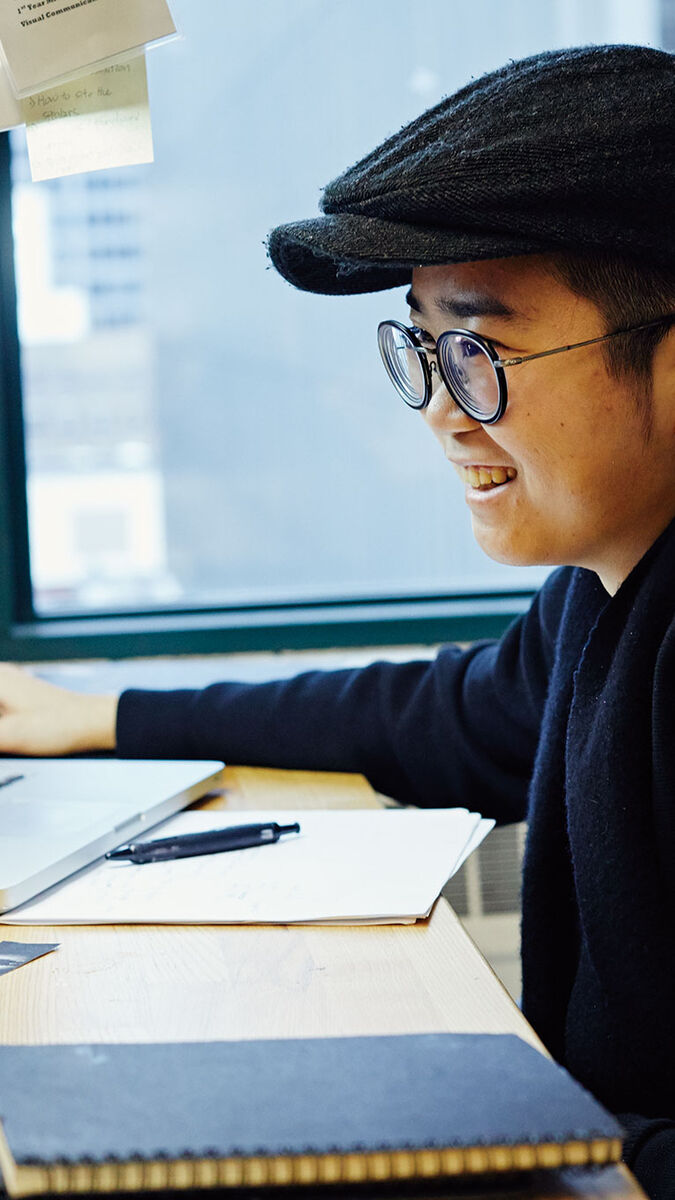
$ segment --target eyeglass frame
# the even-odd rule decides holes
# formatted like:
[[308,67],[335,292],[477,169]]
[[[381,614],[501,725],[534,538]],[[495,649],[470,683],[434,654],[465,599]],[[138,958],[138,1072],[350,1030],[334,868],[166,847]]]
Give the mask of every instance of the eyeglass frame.
[[[508,387],[504,368],[516,365],[590,345],[601,343],[619,335],[633,333],[675,320],[675,313],[670,313],[640,325],[616,330],[601,336],[528,355],[501,359],[491,340],[476,332],[459,328],[443,331],[435,343],[435,351],[431,352],[421,344],[414,331],[418,327],[408,326],[393,319],[380,322],[378,326],[378,346],[380,330],[386,327],[393,327],[404,333],[413,343],[413,348],[419,356],[425,385],[425,394],[420,404],[414,404],[407,400],[391,375],[383,355],[383,363],[393,385],[408,407],[416,411],[422,411],[429,406],[432,394],[431,377],[433,371],[437,374],[456,405],[469,417],[481,424],[493,424],[500,420],[506,409],[508,398]],[[440,362],[430,361],[430,353],[438,360],[438,348],[443,339],[458,335],[467,338],[475,343],[486,353],[492,364],[499,391],[498,405],[494,416],[483,418],[478,417],[466,407],[465,403],[458,398],[446,379]]]

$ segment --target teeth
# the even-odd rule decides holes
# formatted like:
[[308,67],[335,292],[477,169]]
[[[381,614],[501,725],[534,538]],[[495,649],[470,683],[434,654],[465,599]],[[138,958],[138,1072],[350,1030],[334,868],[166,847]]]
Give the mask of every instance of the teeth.
[[477,467],[471,466],[463,468],[464,479],[474,488],[486,488],[503,484],[515,478],[517,471],[512,467]]
[[491,471],[492,482],[495,484],[501,484],[506,482],[507,478],[507,474],[505,468],[496,468]]

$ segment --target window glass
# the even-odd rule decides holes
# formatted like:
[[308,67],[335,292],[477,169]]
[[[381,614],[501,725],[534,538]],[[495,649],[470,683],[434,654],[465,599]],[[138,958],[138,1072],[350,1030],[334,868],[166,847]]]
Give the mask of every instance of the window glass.
[[402,290],[355,298],[322,298],[295,292],[269,268],[263,242],[273,224],[315,214],[321,187],[390,133],[471,78],[512,58],[571,43],[660,40],[658,2],[581,4],[578,0],[480,0],[472,8],[442,0],[246,0],[171,0],[182,38],[149,52],[148,65],[156,160],[152,166],[100,172],[33,185],[29,181],[22,130],[13,134],[13,202],[26,438],[31,571],[36,609],[41,614],[171,606],[191,607],[521,589],[541,581],[545,572],[497,566],[474,546],[461,486],[420,419],[398,400],[379,362],[374,331],[382,318],[407,319]]

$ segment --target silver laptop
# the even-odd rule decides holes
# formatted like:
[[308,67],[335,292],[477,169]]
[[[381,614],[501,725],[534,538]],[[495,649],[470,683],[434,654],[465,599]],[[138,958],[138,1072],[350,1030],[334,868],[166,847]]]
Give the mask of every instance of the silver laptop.
[[0,912],[6,912],[97,859],[108,850],[138,836],[217,787],[222,762],[209,761],[10,758],[0,758]]

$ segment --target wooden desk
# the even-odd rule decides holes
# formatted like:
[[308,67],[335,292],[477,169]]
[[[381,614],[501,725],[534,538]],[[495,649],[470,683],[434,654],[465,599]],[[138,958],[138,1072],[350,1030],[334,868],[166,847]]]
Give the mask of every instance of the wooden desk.
[[[439,899],[429,919],[411,926],[314,927],[310,926],[153,927],[127,926],[36,928],[4,926],[2,937],[19,941],[60,942],[60,950],[0,978],[0,1041],[13,1043],[214,1040],[267,1037],[328,1036],[447,1031],[516,1033],[541,1049],[541,1043],[461,926],[449,905]],[[206,806],[233,809],[378,807],[376,796],[362,777],[229,767],[223,774],[224,794]],[[537,1195],[629,1200],[643,1195],[626,1169],[619,1167],[584,1173],[558,1172],[537,1180]]]

